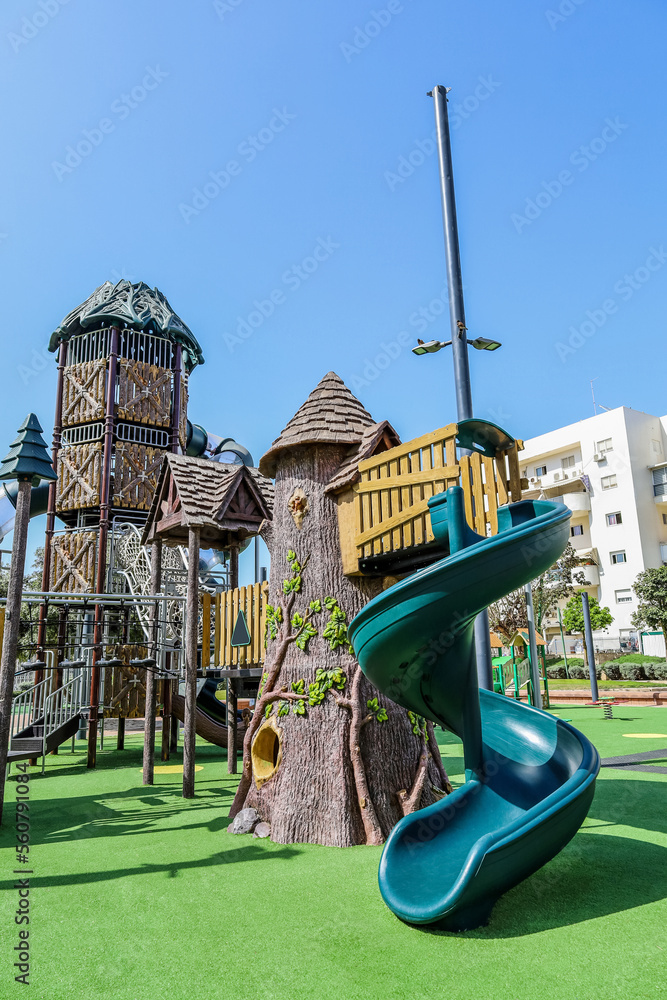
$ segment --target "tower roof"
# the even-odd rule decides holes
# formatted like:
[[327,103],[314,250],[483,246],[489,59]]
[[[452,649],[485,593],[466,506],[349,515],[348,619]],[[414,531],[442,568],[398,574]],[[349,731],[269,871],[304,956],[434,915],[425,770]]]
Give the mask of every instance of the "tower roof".
[[156,288],[152,289],[143,282],[133,283],[124,279],[114,284],[108,281],[98,287],[89,297],[66,316],[51,336],[48,349],[55,353],[60,342],[101,326],[114,325],[136,329],[164,337],[174,343],[180,343],[189,353],[191,363],[186,366],[191,368],[204,362],[201,347],[192,332],[172,308],[165,296]]
[[335,372],[329,372],[319,383],[260,460],[259,467],[264,476],[274,475],[278,458],[285,451],[298,446],[320,444],[333,444],[352,445],[361,442],[366,428],[375,423],[374,419]]
[[17,437],[12,443],[9,452],[0,465],[0,480],[20,479],[31,479],[34,486],[42,479],[52,481],[56,479],[45,442],[41,435],[42,429],[35,414],[30,413],[18,429]]

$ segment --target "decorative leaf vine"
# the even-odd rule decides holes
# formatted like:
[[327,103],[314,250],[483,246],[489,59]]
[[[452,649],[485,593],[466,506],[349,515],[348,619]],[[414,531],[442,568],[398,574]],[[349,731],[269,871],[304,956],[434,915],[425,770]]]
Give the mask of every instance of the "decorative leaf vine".
[[345,672],[339,668],[326,671],[318,667],[316,674],[316,678],[314,683],[310,683],[308,691],[309,697],[309,704],[311,707],[322,703],[328,691],[333,687],[340,691],[344,689],[347,679]]
[[367,699],[368,713],[373,716],[377,722],[383,722],[388,720],[388,713],[384,707],[380,706],[377,698]]
[[415,736],[422,736],[426,737],[426,721],[424,717],[408,710],[408,717],[412,727],[412,731]]
[[277,635],[278,628],[283,623],[283,612],[282,607],[267,604],[266,609],[265,648],[268,643],[268,639],[275,640]]
[[347,616],[345,611],[340,607],[336,598],[330,597],[326,597],[323,602],[330,615],[329,619],[322,633],[324,639],[328,641],[330,648],[333,650],[340,646],[347,645],[350,653],[354,652],[348,640],[348,635]]

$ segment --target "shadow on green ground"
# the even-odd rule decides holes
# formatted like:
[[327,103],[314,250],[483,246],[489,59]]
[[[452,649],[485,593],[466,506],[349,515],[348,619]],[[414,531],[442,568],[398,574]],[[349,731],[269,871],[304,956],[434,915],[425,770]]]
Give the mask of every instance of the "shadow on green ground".
[[[489,938],[512,938],[581,922],[623,911],[667,898],[667,848],[637,837],[627,837],[591,831],[622,826],[665,834],[667,830],[667,782],[644,780],[625,780],[598,781],[588,823],[560,854],[518,886],[501,897],[493,912],[489,926],[467,934]],[[429,934],[452,936],[432,925],[423,929]]]

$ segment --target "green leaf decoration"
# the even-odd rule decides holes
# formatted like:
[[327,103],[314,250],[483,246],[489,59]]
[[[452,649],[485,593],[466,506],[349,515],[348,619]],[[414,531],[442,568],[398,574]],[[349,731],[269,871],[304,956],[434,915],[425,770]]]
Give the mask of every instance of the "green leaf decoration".
[[314,612],[314,613],[318,613],[322,611],[322,606],[320,601],[321,600],[317,599],[310,602],[309,606],[310,610]]
[[265,710],[265,714],[264,712],[265,719],[268,719],[272,712],[274,707],[272,703],[270,703],[266,706]]
[[275,640],[278,628],[282,624],[283,618],[282,608],[271,605],[267,605],[266,610],[266,625],[264,641],[265,649],[269,639]]
[[367,701],[367,707],[373,711],[377,711],[379,708],[378,698],[374,698]]
[[296,559],[296,554],[293,550],[289,549],[287,555],[287,559],[288,563]]
[[305,702],[301,700],[293,703],[293,713],[298,716],[306,716],[306,711]]
[[382,708],[376,713],[376,722],[382,722],[387,721],[388,717],[388,713],[387,713],[386,709]]
[[281,717],[288,715],[290,706],[290,701],[280,700],[278,703],[278,716]]
[[304,620],[302,616],[298,613],[295,613],[292,618],[292,627],[296,629],[300,628],[303,624]]
[[308,622],[304,624],[300,633],[295,640],[295,645],[303,651],[306,651],[307,645],[310,639],[317,635],[317,630]]
[[304,694],[305,684],[304,678],[299,680],[291,683],[291,688],[294,693],[300,694]]

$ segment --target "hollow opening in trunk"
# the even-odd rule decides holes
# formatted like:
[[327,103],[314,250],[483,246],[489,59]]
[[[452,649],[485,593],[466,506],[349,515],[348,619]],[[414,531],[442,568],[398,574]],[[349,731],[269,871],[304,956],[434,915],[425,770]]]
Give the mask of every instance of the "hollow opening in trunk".
[[282,732],[276,724],[273,718],[269,718],[260,728],[253,742],[251,752],[253,776],[258,789],[274,775],[280,766],[282,754]]

